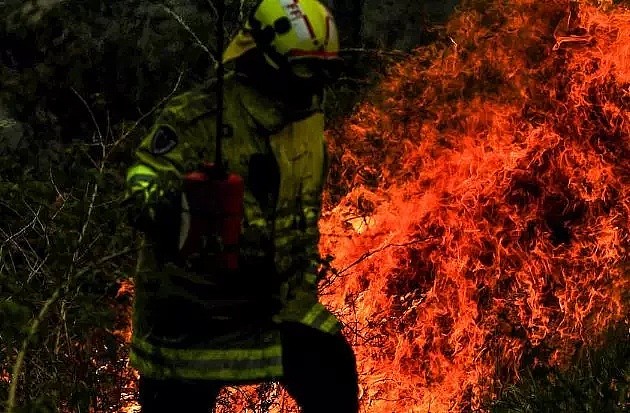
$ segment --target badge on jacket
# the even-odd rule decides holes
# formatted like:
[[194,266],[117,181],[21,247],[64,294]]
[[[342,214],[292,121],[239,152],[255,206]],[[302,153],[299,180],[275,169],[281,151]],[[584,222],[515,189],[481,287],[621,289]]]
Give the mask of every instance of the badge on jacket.
[[176,133],[170,128],[165,126],[161,126],[154,134],[153,137],[150,150],[153,155],[162,155],[167,153],[177,146],[178,140]]

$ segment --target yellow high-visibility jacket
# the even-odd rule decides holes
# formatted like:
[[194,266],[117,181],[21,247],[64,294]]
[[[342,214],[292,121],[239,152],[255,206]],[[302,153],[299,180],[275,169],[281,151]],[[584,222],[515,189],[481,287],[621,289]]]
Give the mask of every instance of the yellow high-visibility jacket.
[[[135,277],[136,291],[130,363],[147,377],[247,381],[281,377],[283,372],[278,322],[299,322],[329,333],[340,331],[339,321],[317,300],[317,269],[320,262],[318,221],[321,208],[321,196],[327,170],[323,112],[316,104],[311,111],[290,119],[278,103],[260,94],[235,73],[228,73],[224,83],[224,123],[228,126],[222,142],[222,152],[229,171],[241,176],[245,183],[244,210],[240,246],[240,271],[228,277],[209,268],[202,272],[190,272],[173,263],[160,264],[159,240],[144,239]],[[136,150],[137,161],[127,172],[128,194],[157,188],[178,188],[184,175],[204,161],[213,161],[215,153],[216,91],[212,87],[184,93],[173,98],[166,104],[149,133]]]

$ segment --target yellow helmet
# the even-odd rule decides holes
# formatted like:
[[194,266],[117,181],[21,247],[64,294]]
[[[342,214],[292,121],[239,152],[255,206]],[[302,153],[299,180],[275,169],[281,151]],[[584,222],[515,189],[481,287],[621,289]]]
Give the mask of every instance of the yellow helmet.
[[324,5],[317,0],[261,0],[254,10],[244,26],[227,47],[224,54],[224,63],[232,61],[254,47],[260,49],[268,63],[277,69],[288,64],[294,74],[301,77],[309,77],[313,75],[314,66],[331,69],[337,67],[341,60],[339,56],[339,39],[336,25],[332,15]]

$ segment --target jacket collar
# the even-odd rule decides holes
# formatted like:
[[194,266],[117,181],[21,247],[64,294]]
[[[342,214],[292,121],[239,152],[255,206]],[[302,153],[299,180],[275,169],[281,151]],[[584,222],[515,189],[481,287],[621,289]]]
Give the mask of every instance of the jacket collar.
[[249,84],[248,80],[244,75],[236,74],[231,74],[235,80],[236,86],[236,90],[239,102],[257,126],[267,133],[271,135],[279,132],[289,124],[306,118],[317,112],[322,112],[322,103],[320,97],[314,96],[310,108],[297,111],[278,99],[267,95],[263,93],[252,85]]

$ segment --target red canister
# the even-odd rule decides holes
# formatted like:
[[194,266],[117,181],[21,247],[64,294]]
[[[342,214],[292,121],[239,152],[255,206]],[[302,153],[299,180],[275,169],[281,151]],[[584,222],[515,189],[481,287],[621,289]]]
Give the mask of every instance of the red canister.
[[[244,186],[244,181],[242,177],[234,173],[227,172],[213,164],[204,164],[203,167],[186,175],[184,179],[184,189],[187,199],[189,214],[188,232],[180,253],[186,258],[195,254],[211,255],[215,257],[215,264],[218,269],[233,270],[238,270],[239,244],[243,216]],[[215,251],[207,251],[209,244],[215,247]]]

